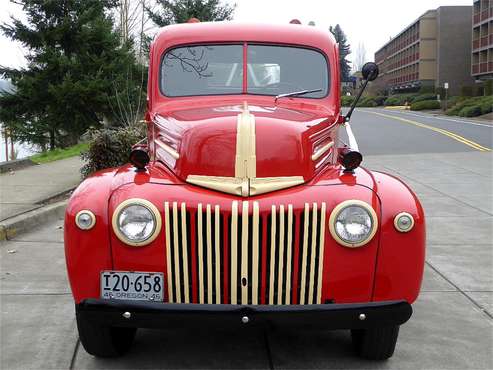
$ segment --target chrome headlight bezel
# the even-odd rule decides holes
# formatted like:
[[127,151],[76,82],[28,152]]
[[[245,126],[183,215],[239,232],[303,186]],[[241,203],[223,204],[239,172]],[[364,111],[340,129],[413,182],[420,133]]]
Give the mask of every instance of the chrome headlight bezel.
[[[365,202],[358,200],[349,200],[342,202],[335,207],[331,213],[329,220],[329,230],[334,240],[335,240],[340,244],[346,247],[352,248],[356,248],[365,245],[371,241],[375,235],[378,228],[378,220],[377,215],[375,211],[370,205]],[[336,223],[337,219],[342,211],[348,207],[352,207],[359,207],[366,211],[371,220],[371,228],[365,239],[355,243],[346,240],[341,237],[336,230]]]
[[[410,213],[406,212],[401,212],[395,216],[394,219],[394,225],[397,231],[404,233],[410,232],[414,227],[415,222],[414,218]],[[410,222],[410,226],[406,229],[402,228],[399,223],[399,221],[402,217],[406,217],[409,218]]]
[[[159,211],[155,205],[148,201],[144,199],[137,198],[133,198],[124,201],[117,206],[113,213],[112,220],[112,224],[113,230],[118,239],[124,243],[130,246],[134,246],[138,247],[147,245],[154,241],[157,237],[161,229],[162,223],[161,216]],[[119,218],[121,214],[124,210],[131,206],[140,206],[145,208],[149,211],[152,216],[154,220],[154,228],[151,234],[145,239],[138,241],[129,239],[125,234],[119,227]]]
[[[96,218],[93,212],[85,209],[78,212],[75,217],[75,223],[76,225],[80,230],[87,231],[91,229],[95,226],[96,222]],[[85,215],[89,217],[90,219],[90,223],[89,225],[85,225],[81,222],[80,217],[82,216]]]

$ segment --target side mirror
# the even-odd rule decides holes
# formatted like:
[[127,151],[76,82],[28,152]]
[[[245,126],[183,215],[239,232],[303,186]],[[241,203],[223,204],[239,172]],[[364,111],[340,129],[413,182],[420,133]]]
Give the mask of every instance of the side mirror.
[[366,89],[368,82],[375,80],[378,76],[379,72],[379,69],[377,64],[373,62],[366,62],[362,68],[362,75],[364,80],[365,80],[356,98],[353,102],[349,110],[344,119],[344,122],[349,122],[351,116],[355,108],[361,97],[364,90]]
[[366,62],[362,68],[362,75],[364,80],[372,81],[376,79],[377,78],[379,73],[379,69],[377,64],[373,62]]

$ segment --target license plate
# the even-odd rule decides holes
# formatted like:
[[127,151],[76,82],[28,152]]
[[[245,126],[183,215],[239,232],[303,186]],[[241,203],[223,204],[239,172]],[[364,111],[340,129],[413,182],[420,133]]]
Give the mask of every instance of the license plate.
[[101,284],[101,297],[105,299],[137,300],[152,301],[163,301],[164,281],[163,274],[155,272],[138,272],[116,271],[102,271],[100,280]]

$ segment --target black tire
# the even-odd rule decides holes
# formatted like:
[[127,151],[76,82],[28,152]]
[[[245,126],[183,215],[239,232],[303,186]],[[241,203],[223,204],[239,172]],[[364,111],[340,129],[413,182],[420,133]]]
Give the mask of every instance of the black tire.
[[399,331],[399,326],[391,326],[389,327],[382,327],[366,329],[351,330],[352,341],[355,349],[359,356],[367,359],[376,360],[385,360],[389,358],[393,355],[395,349]]
[[90,354],[97,357],[116,357],[121,356],[128,352],[133,342],[136,332],[136,328],[110,327],[98,325],[80,317],[81,316],[77,315],[77,324],[80,342],[86,351]]

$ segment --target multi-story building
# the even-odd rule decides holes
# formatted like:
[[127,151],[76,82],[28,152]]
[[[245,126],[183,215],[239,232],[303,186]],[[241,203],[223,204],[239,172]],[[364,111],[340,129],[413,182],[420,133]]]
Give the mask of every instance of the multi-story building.
[[471,70],[472,76],[479,80],[493,79],[493,0],[474,0],[473,7],[472,30],[472,68]]
[[415,91],[424,86],[436,87],[443,87],[444,83],[448,83],[450,94],[458,94],[463,86],[470,86],[475,84],[470,72],[471,66],[471,22],[472,6],[444,6],[426,12],[387,43],[375,53],[375,62],[379,65],[381,77],[374,83],[373,89],[396,91]]

